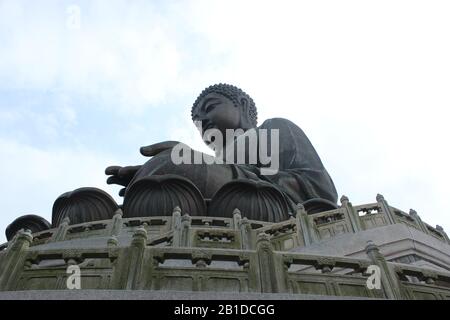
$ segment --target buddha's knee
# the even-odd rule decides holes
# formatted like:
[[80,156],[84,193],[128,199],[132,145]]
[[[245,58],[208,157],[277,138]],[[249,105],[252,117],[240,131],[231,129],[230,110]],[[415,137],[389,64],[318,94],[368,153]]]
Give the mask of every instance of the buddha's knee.
[[208,216],[227,217],[232,217],[235,209],[239,209],[243,217],[253,220],[272,222],[279,222],[289,219],[289,204],[285,195],[277,188],[271,184],[263,181],[259,181],[244,179],[239,179],[226,184],[214,195],[209,206],[208,211]]
[[206,206],[204,198],[198,188],[189,180],[180,176],[172,174],[166,174],[164,175],[156,175],[145,177],[133,183],[126,192],[123,205],[123,214],[124,218],[136,217],[159,216],[168,216],[172,214],[175,207],[179,207],[183,213],[187,213],[193,216],[202,216],[206,215]]

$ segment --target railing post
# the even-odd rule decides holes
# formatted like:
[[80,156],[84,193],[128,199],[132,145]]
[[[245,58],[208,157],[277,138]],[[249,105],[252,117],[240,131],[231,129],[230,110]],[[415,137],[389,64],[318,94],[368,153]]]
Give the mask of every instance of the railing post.
[[30,230],[25,230],[21,229],[15,236],[6,250],[5,256],[3,258],[0,265],[0,291],[14,290],[17,283],[17,279],[21,271],[23,270],[25,262],[26,254],[32,242],[33,238]]
[[281,260],[276,257],[274,252],[273,247],[270,241],[270,236],[265,233],[259,233],[257,237],[257,241],[256,248],[259,265],[259,269],[261,285],[261,292],[267,293],[271,293],[284,292],[284,285],[285,281],[283,281],[282,277],[285,270],[283,266],[280,262]]
[[181,218],[181,246],[190,247],[191,245],[191,222],[192,220],[190,215],[188,214],[184,214]]
[[368,241],[365,251],[373,263],[379,267],[381,272],[381,283],[387,298],[390,299],[402,299],[399,280],[394,270],[388,264],[384,256],[380,252],[378,247],[372,241]]
[[61,241],[65,240],[66,235],[69,228],[70,221],[69,217],[65,217],[62,221],[60,225],[58,227],[56,231],[52,236],[51,241],[54,242]]
[[114,235],[113,235],[109,237],[107,241],[107,247],[109,248],[113,248],[117,247],[119,243],[117,237]]
[[358,213],[353,208],[352,204],[347,196],[343,195],[340,200],[341,204],[341,205],[350,221],[352,228],[355,233],[364,229],[362,226]]
[[429,232],[426,226],[423,222],[420,217],[415,210],[411,209],[410,208],[409,214],[417,223],[422,231],[427,234],[429,233]]
[[240,233],[241,243],[241,249],[245,250],[249,250],[252,249],[251,227],[249,222],[247,218],[242,218],[241,212],[237,207],[233,212],[233,216],[234,226],[237,231],[238,229]]
[[123,213],[121,209],[117,209],[119,210],[116,210],[114,215],[111,221],[109,226],[109,230],[108,234],[111,236],[118,236],[120,233],[123,225],[122,218]]
[[382,194],[377,194],[376,199],[379,205],[382,209],[382,210],[386,215],[390,224],[395,224],[396,222],[394,215],[390,209],[389,205]]
[[176,206],[173,210],[172,217],[172,229],[173,233],[172,242],[172,246],[176,247],[180,247],[181,245],[181,240],[182,234],[181,236],[182,231],[181,216],[181,211],[180,207]]
[[[130,267],[129,252],[129,247],[124,247],[122,248],[117,248],[117,258],[114,262],[113,267],[113,271],[110,284],[110,289],[115,290],[120,290],[125,289],[127,285],[128,271]],[[111,249],[114,245],[114,240],[108,238],[108,245]]]
[[139,282],[141,275],[142,266],[143,262],[143,257],[146,246],[147,238],[147,231],[143,227],[139,227],[133,235],[132,241],[130,247],[128,248],[129,254],[129,263],[131,264],[129,270],[129,274],[126,286],[126,289],[135,289]]
[[299,238],[303,238],[305,246],[311,245],[312,243],[317,242],[319,238],[318,236],[316,227],[312,217],[308,216],[306,211],[302,204],[298,203],[297,206],[296,218],[298,223],[301,227],[297,232],[302,234],[298,234]]
[[440,225],[436,225],[436,230],[440,232],[443,236],[448,244],[450,244],[450,240],[448,236],[444,230]]
[[233,225],[235,230],[239,230],[242,217],[240,210],[237,208],[235,208],[233,212]]

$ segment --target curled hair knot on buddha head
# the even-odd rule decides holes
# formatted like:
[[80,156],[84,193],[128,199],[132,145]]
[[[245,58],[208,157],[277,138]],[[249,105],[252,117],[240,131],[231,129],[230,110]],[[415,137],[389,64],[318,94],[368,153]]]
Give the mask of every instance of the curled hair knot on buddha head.
[[202,91],[195,101],[192,107],[191,114],[192,120],[194,120],[200,101],[206,96],[211,93],[216,93],[224,96],[231,100],[235,107],[243,109],[242,99],[247,100],[248,106],[247,114],[247,118],[253,128],[257,126],[257,112],[255,104],[253,100],[249,95],[239,88],[235,86],[227,84],[219,83],[208,87]]

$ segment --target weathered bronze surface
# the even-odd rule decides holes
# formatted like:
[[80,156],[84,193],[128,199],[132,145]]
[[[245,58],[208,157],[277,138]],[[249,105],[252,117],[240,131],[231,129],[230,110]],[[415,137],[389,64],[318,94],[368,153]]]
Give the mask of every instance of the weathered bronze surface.
[[[225,138],[227,129],[241,129],[244,134],[234,137],[235,151],[240,139],[246,139],[252,130],[258,135],[260,130],[279,130],[279,164],[278,173],[271,175],[260,174],[262,166],[258,158],[257,163],[226,163],[227,140],[223,139],[223,145],[216,145],[208,133],[202,136],[206,144],[214,149],[217,157],[223,156],[225,164],[209,164],[211,156],[203,154],[197,156],[198,151],[192,150],[192,158],[209,159],[200,164],[174,164],[171,159],[172,149],[180,142],[166,141],[141,148],[141,154],[152,157],[143,166],[107,167],[106,174],[110,176],[106,182],[119,184],[125,187],[120,193],[126,200],[128,191],[135,182],[150,176],[172,174],[188,179],[197,187],[207,202],[223,196],[222,188],[228,183],[236,181],[241,183],[241,189],[248,191],[249,183],[264,183],[266,189],[273,188],[272,193],[281,194],[281,198],[277,199],[254,189],[253,193],[260,193],[253,197],[248,194],[248,204],[244,198],[238,198],[239,187],[234,188],[236,194],[227,196],[228,208],[211,203],[215,209],[213,214],[228,217],[232,215],[233,205],[248,207],[256,197],[261,207],[285,208],[293,213],[295,205],[307,201],[314,204],[315,212],[336,208],[337,193],[332,180],[311,143],[303,131],[296,125],[287,119],[277,118],[267,120],[257,128],[257,110],[251,97],[235,86],[224,84],[218,84],[206,88],[195,101],[192,110],[192,121],[201,121],[202,134],[211,129],[218,129]],[[277,222],[289,218],[288,212],[276,210],[262,215],[266,221]],[[261,214],[254,211],[243,211],[243,215],[251,219],[261,218]],[[268,135],[267,146],[269,150],[273,142]],[[247,149],[245,159],[249,159],[248,153],[253,152]]]

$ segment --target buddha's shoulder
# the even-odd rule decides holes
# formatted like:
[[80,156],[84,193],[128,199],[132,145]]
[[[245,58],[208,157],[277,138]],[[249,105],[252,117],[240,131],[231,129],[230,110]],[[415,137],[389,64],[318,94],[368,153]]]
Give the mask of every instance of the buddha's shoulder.
[[264,121],[259,128],[270,129],[280,128],[279,129],[290,127],[288,128],[294,128],[300,130],[301,130],[296,124],[289,120],[284,118],[271,118]]

